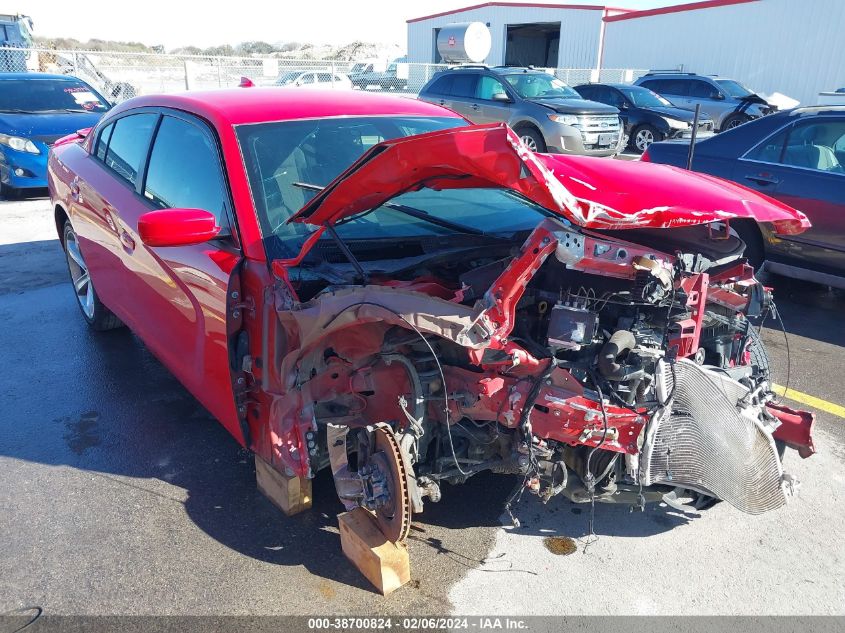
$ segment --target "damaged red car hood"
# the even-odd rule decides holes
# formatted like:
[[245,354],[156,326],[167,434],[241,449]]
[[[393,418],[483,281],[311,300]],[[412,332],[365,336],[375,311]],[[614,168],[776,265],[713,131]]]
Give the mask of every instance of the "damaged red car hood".
[[295,214],[289,221],[325,225],[379,206],[397,195],[425,187],[433,189],[468,188],[508,188],[582,227],[602,229],[664,228],[702,224],[720,220],[746,218],[773,225],[776,233],[797,235],[811,226],[803,213],[745,187],[714,177],[659,164],[573,156],[532,153],[504,123],[456,128],[386,141],[374,146]]

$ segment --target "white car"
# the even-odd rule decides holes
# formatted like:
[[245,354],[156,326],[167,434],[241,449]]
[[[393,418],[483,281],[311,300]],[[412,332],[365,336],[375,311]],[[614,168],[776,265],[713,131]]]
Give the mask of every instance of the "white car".
[[315,71],[295,71],[283,73],[276,81],[277,86],[293,88],[323,88],[346,89],[351,90],[353,86],[351,80],[345,75],[324,70],[317,70]]

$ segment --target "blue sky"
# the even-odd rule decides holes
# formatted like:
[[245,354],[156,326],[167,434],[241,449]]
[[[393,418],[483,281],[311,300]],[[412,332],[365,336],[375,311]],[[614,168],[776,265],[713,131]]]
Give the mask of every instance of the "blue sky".
[[[139,41],[149,45],[164,44],[168,49],[191,44],[202,47],[224,43],[234,44],[245,40],[286,41],[290,40],[341,45],[357,40],[406,44],[406,19],[480,3],[482,0],[426,0],[422,2],[346,0],[244,0],[238,3],[219,0],[146,0],[142,2],[122,2],[118,0],[85,0],[78,2],[63,0],[12,0],[3,2],[4,11],[18,11],[30,15],[34,19],[36,35],[76,37],[81,40],[92,38]],[[557,3],[606,5],[635,9],[646,9],[683,3],[677,0],[557,0]],[[551,0],[545,4],[556,4]]]

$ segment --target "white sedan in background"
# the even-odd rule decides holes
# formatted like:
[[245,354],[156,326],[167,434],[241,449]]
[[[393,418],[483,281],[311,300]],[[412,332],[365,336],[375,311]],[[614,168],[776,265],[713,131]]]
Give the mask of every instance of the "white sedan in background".
[[322,89],[326,88],[345,89],[351,90],[353,88],[351,80],[345,75],[324,70],[317,70],[315,71],[295,71],[283,73],[276,81],[277,86],[293,88],[318,88]]

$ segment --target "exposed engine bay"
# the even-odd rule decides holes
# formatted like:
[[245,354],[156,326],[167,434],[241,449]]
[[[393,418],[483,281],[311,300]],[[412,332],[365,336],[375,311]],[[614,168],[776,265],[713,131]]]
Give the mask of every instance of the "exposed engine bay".
[[286,389],[273,400],[271,435],[275,457],[297,476],[309,476],[330,465],[340,499],[349,509],[360,505],[374,511],[386,536],[394,541],[407,537],[411,514],[442,497],[445,483],[458,484],[483,470],[520,476],[518,490],[538,494],[545,502],[560,493],[575,502],[601,501],[639,505],[662,500],[683,510],[681,492],[699,509],[720,498],[744,512],[758,514],[783,505],[795,482],[783,469],[782,458],[786,445],[812,455],[812,415],[779,405],[771,389],[768,357],[759,335],[759,323],[773,308],[772,298],[742,257],[744,245],[725,223],[665,229],[588,230],[548,217],[520,240],[417,258],[398,273],[384,274],[379,262],[368,262],[364,281],[339,272],[290,281],[290,293],[276,303],[286,352],[277,354]]

